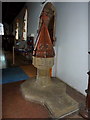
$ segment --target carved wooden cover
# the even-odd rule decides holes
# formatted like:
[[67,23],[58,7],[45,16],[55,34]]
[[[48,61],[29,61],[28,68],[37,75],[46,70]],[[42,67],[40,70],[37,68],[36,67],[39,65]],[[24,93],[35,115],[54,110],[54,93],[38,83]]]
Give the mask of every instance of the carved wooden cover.
[[56,11],[54,6],[51,2],[47,2],[44,6],[40,16],[39,23],[38,31],[39,31],[41,24],[42,26],[42,21],[41,17],[43,12],[45,12],[48,17],[47,24],[46,23],[49,33],[53,46],[55,46],[56,36],[55,38],[55,33],[56,29],[55,31],[56,26],[55,28],[56,24],[55,22],[56,18]]
[[46,15],[43,11],[42,17],[41,15],[42,19],[42,23],[40,31],[35,45],[33,53],[33,56],[44,58],[54,57],[55,55],[52,43],[50,37],[47,26],[46,26],[48,18],[48,16],[46,16]]

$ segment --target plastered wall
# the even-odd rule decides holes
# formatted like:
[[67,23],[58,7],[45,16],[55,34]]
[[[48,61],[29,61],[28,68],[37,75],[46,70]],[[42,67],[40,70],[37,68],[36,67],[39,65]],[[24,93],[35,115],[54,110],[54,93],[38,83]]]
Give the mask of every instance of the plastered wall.
[[56,68],[56,76],[74,88],[80,92],[84,94],[85,94],[85,90],[87,87],[87,81],[88,61],[88,3],[84,3],[82,2],[80,3],[55,3],[56,11],[57,11],[56,28],[56,33],[57,41],[56,45],[57,51],[56,49],[57,54],[56,55],[57,59]]

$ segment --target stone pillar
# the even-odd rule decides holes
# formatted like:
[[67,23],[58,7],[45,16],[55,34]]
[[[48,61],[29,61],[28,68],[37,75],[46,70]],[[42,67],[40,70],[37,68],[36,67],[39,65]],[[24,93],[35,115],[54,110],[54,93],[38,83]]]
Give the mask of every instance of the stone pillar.
[[51,69],[54,64],[54,58],[53,57],[51,58],[43,58],[33,57],[33,65],[37,68],[37,72],[36,83],[41,87],[45,87],[51,84],[52,82],[51,83],[50,72],[50,67]]

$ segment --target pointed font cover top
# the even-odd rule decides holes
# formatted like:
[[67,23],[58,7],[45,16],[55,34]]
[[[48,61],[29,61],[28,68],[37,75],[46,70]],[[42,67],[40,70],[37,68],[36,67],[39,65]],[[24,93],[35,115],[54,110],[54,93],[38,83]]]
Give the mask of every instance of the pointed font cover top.
[[54,50],[50,37],[48,29],[46,25],[48,19],[48,15],[47,17],[44,11],[41,16],[42,22],[42,24],[38,35],[36,43],[34,48],[33,55],[33,56],[43,58],[48,58],[56,56],[55,55]]

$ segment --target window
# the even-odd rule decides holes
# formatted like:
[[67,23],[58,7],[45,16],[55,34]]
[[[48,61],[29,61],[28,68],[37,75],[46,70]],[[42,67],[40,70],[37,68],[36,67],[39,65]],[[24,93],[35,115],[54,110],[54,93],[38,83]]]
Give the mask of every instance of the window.
[[0,23],[0,35],[4,35],[4,28],[2,23]]
[[27,38],[27,9],[25,9],[24,19],[23,24],[23,40],[25,40],[26,42]]
[[16,24],[15,37],[17,41],[19,38],[19,22],[17,18]]

